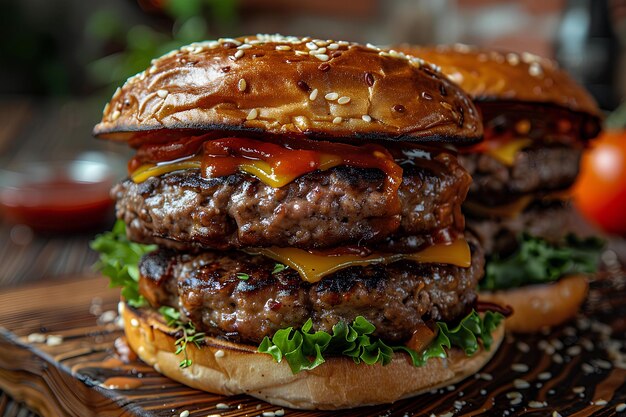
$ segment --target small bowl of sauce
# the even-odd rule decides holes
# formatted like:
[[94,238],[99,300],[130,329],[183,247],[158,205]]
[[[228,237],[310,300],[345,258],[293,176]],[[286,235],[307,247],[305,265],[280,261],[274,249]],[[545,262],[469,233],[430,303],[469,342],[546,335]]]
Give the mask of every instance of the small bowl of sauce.
[[2,217],[13,223],[27,225],[36,231],[61,233],[91,230],[111,223],[113,218],[114,203],[109,194],[111,188],[119,176],[117,166],[119,160],[103,153],[88,152],[72,159],[21,163],[10,169],[0,169],[0,210]]

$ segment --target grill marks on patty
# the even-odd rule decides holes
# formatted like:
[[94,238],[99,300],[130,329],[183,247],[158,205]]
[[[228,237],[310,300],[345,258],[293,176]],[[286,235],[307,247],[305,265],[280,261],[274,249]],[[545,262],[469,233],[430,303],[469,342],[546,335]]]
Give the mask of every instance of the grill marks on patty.
[[513,166],[508,166],[489,155],[484,153],[458,154],[459,161],[474,179],[467,199],[486,205],[497,205],[509,203],[525,195],[541,194],[566,189],[573,184],[578,174],[580,160],[582,153],[581,147],[540,144],[520,151],[517,155]]
[[[143,257],[140,264],[140,291],[154,307],[165,305],[176,307],[199,328],[211,335],[224,337],[230,340],[257,344],[266,336],[271,336],[279,329],[291,326],[299,327],[309,318],[313,319],[314,329],[328,331],[339,321],[349,322],[361,314],[376,326],[376,335],[390,342],[399,342],[409,338],[416,326],[427,320],[453,320],[468,310],[475,301],[474,289],[483,270],[484,263],[482,251],[471,238],[470,243],[472,251],[472,267],[465,268],[436,264],[422,264],[406,261],[390,264],[347,268],[330,275],[315,284],[302,281],[297,272],[289,268],[272,275],[275,262],[261,256],[253,256],[240,252],[207,252],[192,254],[160,249]],[[248,274],[247,280],[238,279],[236,273]]]
[[280,188],[274,188],[247,174],[237,174],[209,180],[202,179],[196,170],[176,172],[149,179],[138,185],[128,180],[114,187],[113,194],[117,201],[117,216],[125,221],[130,238],[136,242],[155,243],[180,250],[199,249],[235,249],[258,246],[285,246],[307,249],[316,249],[350,245],[373,245],[387,240],[400,241],[412,240],[422,245],[463,233],[464,221],[460,208],[472,180],[453,155],[440,153],[426,166],[405,164],[402,184],[398,192],[401,206],[400,214],[393,211],[384,190],[385,175],[379,170],[341,166],[326,171],[309,173]]

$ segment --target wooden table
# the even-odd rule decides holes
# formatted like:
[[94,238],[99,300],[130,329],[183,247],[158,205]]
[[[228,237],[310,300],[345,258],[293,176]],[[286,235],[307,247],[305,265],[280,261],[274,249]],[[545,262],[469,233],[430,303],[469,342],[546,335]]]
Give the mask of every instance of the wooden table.
[[[139,369],[168,389],[163,401],[170,409],[159,414],[132,412],[127,397],[144,398],[142,392],[95,389],[99,381],[94,373],[91,380],[63,379],[63,366],[54,371],[58,364],[78,365],[82,360],[80,356],[64,356],[62,347],[39,344],[29,349],[28,335],[34,332],[58,333],[78,344],[86,341],[102,344],[88,355],[102,359],[113,353],[112,343],[122,333],[110,323],[97,322],[100,316],[91,311],[95,299],[104,311],[114,311],[118,292],[106,289],[106,282],[91,273],[91,266],[98,257],[87,246],[94,233],[40,236],[0,220],[0,326],[6,329],[0,337],[0,355],[7,369],[7,349],[28,350],[28,356],[16,353],[15,359],[28,360],[50,373],[49,383],[57,377],[74,384],[68,394],[77,395],[83,405],[97,403],[110,412],[101,415],[120,415],[122,408],[131,415],[177,415],[186,408],[197,416],[220,412],[226,415],[258,415],[257,404],[262,404],[260,411],[277,409],[243,396],[227,399],[195,392],[158,376],[139,363],[124,365],[123,372]],[[553,335],[528,337],[523,345],[510,338],[478,379],[471,379],[448,391],[444,390],[430,397],[401,402],[391,407],[384,406],[342,413],[342,415],[411,415],[420,410],[443,414],[461,408],[455,415],[482,411],[536,415],[550,415],[552,409],[569,410],[580,415],[611,415],[617,403],[626,401],[626,371],[611,362],[609,346],[613,342],[626,344],[626,294],[624,273],[616,269],[612,281],[598,281],[585,308],[586,313],[574,325],[561,328]],[[25,100],[0,102],[0,165],[5,166],[38,157],[70,153],[90,149],[125,152],[124,148],[93,140],[90,135],[91,127],[99,118],[101,101],[68,103],[36,103]],[[52,288],[65,288],[67,297],[76,292],[82,296],[65,305],[75,314],[70,326],[58,327],[58,320],[69,319],[60,306],[45,301]],[[35,416],[29,408],[0,391],[0,416]],[[42,297],[39,302],[47,307],[34,316],[19,307],[14,300]],[[51,399],[34,393],[26,388],[14,392],[21,399],[30,398],[31,406],[42,409],[37,399],[44,403]],[[507,398],[507,393],[523,391],[525,408],[509,404],[515,398]],[[243,410],[221,412],[214,407],[219,402],[243,405]],[[510,369],[513,362],[527,362],[531,367],[527,373],[517,374]],[[527,389],[514,388],[517,378],[531,379],[534,385]],[[614,240],[612,245],[623,258],[624,241]],[[547,406],[536,409],[529,407],[530,401],[546,401]],[[28,386],[45,391],[40,380]],[[588,385],[584,392],[574,392],[571,387]],[[113,399],[126,407],[109,408]],[[289,410],[288,415],[312,415]],[[613,261],[614,253],[609,252],[606,260]],[[565,362],[557,363],[559,355]],[[83,332],[91,327],[95,332]]]

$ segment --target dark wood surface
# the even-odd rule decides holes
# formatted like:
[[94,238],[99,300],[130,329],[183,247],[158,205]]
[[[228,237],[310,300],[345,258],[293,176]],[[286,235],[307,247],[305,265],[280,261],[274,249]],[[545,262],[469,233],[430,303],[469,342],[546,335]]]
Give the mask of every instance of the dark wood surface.
[[[115,322],[118,291],[107,288],[106,279],[95,276],[85,276],[74,280],[53,281],[5,291],[0,296],[0,388],[11,396],[44,416],[178,416],[186,410],[196,417],[217,414],[225,416],[255,416],[282,409],[243,395],[229,398],[198,392],[161,376],[149,367],[135,360],[125,363],[120,360],[114,345],[124,335]],[[618,405],[626,401],[626,276],[622,271],[592,282],[592,290],[583,314],[574,322],[557,330],[548,336],[540,335],[507,340],[494,358],[478,376],[438,392],[388,405],[329,413],[285,410],[287,416],[359,416],[452,415],[550,415],[557,410],[562,416],[613,415]],[[130,389],[111,389],[106,386],[111,377],[123,377]],[[51,341],[50,335],[63,337],[60,344],[51,346],[44,342],[32,342],[36,332]],[[13,415],[14,403],[3,395],[0,404],[6,416]],[[217,409],[220,403],[230,405],[228,410]],[[512,397],[521,394],[519,403]]]

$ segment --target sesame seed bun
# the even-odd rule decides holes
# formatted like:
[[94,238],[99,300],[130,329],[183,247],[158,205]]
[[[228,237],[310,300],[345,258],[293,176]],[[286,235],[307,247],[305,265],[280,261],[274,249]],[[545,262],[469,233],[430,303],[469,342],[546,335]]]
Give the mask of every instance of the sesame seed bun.
[[134,145],[141,144],[141,132],[160,130],[170,131],[179,129],[198,131],[214,130],[298,135],[302,134],[325,139],[342,138],[385,139],[424,142],[453,142],[460,145],[474,143],[482,138],[482,128],[478,114],[470,99],[435,68],[419,59],[395,52],[390,53],[373,46],[366,46],[345,42],[326,41],[275,35],[260,35],[192,44],[154,60],[150,68],[128,80],[115,94],[104,110],[102,121],[94,128],[94,135],[103,138],[126,141],[132,140]]
[[426,47],[403,45],[396,49],[434,63],[452,80],[459,85],[477,102],[490,101],[507,101],[548,104],[561,107],[577,113],[586,114],[598,119],[603,116],[592,96],[553,61],[533,54],[491,50],[457,44]]
[[479,292],[479,300],[512,307],[514,313],[506,319],[506,328],[510,331],[520,333],[532,333],[562,324],[574,318],[586,298],[588,291],[588,283],[586,277],[579,275],[571,275],[560,279],[554,283],[532,285],[492,292]]
[[197,389],[224,395],[247,394],[273,404],[299,409],[324,409],[331,410],[393,402],[458,382],[479,371],[491,358],[497,350],[503,338],[504,330],[503,324],[493,333],[494,341],[490,351],[481,350],[469,358],[460,350],[452,348],[447,359],[431,359],[422,367],[414,367],[406,354],[396,353],[391,363],[385,366],[358,364],[346,357],[330,357],[321,365],[310,371],[303,371],[294,375],[286,362],[275,363],[270,355],[258,353],[256,347],[231,343],[208,337],[200,347],[190,344],[186,348],[193,365],[185,369],[178,367],[181,357],[174,354],[176,338],[154,310],[146,309],[137,310],[121,302],[120,310],[128,343],[141,359],[168,377]]

